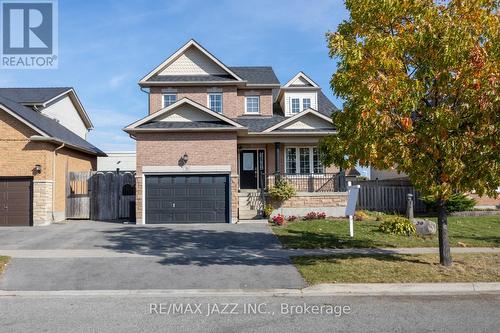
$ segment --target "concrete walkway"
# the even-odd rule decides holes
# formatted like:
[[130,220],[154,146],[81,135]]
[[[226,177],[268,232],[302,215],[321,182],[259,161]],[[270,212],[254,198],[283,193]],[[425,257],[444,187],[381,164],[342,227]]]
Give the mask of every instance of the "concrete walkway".
[[[119,252],[109,249],[70,249],[38,250],[31,250],[21,249],[17,250],[7,249],[0,249],[0,255],[8,256],[14,258],[38,259],[65,258],[152,258],[157,257],[174,258],[189,255],[193,255],[197,253],[198,249],[178,251],[173,250],[166,253],[162,251],[155,252],[151,251],[146,253],[128,252]],[[275,249],[266,249],[265,254],[258,252],[251,253],[251,256],[257,258],[265,256],[281,258],[295,256],[314,256],[342,254],[435,254],[439,253],[439,248],[356,248],[334,249]],[[485,248],[473,247],[469,248],[455,247],[451,249],[452,254],[469,253],[500,253],[500,248]],[[228,252],[228,248],[224,249],[213,249],[205,251],[205,255],[216,255]]]

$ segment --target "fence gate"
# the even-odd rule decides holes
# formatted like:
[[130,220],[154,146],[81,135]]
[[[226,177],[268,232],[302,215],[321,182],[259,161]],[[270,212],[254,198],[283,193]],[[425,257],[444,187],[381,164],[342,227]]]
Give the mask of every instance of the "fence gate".
[[91,219],[98,220],[135,219],[135,174],[131,172],[95,172],[91,179],[91,186],[92,190],[91,199]]
[[66,196],[66,217],[72,219],[90,219],[90,180],[92,176],[92,172],[70,172],[67,177]]
[[72,172],[68,173],[67,190],[66,213],[67,218],[73,219],[114,220],[122,219],[135,220],[135,173],[131,172]]

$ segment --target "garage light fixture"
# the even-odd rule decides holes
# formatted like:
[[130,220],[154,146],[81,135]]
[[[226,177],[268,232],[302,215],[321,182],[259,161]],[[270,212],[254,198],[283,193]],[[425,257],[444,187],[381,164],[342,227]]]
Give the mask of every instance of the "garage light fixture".
[[186,163],[188,162],[188,156],[186,152],[182,157],[183,162]]
[[40,174],[42,170],[42,166],[40,164],[36,164],[33,170],[35,174]]

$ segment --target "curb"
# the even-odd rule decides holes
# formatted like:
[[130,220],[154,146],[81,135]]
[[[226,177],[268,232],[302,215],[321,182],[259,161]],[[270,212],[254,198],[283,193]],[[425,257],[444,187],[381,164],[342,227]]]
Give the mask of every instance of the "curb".
[[500,283],[494,282],[473,282],[471,283],[405,283],[401,284],[397,283],[381,283],[359,284],[321,284],[309,287],[303,289],[303,295],[311,296],[340,295],[361,295],[359,296],[380,295],[453,295],[474,294],[489,293],[500,294]]
[[205,297],[209,296],[216,297],[302,297],[325,296],[381,296],[420,295],[424,296],[449,295],[500,294],[500,283],[495,282],[489,283],[476,282],[472,283],[445,283],[385,284],[381,283],[365,284],[321,284],[301,289],[167,289],[157,290],[153,289],[147,290],[71,290],[49,291],[12,291],[0,290],[0,298],[16,297],[29,298],[87,297]]

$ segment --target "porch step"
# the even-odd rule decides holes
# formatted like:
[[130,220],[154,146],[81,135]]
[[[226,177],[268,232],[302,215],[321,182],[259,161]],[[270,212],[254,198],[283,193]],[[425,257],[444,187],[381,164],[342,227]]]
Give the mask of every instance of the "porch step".
[[240,211],[239,214],[239,219],[244,220],[251,220],[256,219],[260,219],[263,217],[256,211]]
[[241,192],[238,194],[239,214],[239,219],[251,220],[252,219],[258,219],[262,218],[260,212],[263,208],[262,200],[259,192],[255,191],[250,192]]

